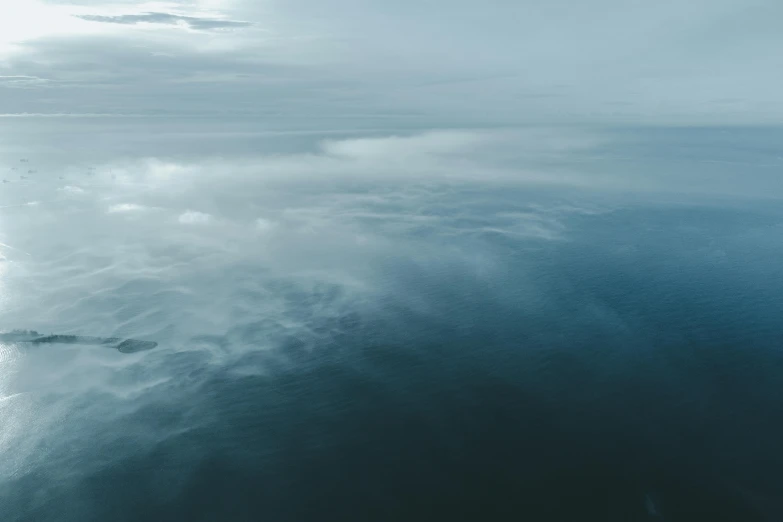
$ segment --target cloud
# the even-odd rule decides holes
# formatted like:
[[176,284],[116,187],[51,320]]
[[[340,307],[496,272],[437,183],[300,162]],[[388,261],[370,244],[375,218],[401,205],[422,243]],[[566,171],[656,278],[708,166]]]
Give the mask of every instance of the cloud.
[[212,217],[210,214],[196,211],[190,211],[190,210],[181,214],[178,219],[178,222],[182,224],[204,224],[208,223],[212,221]]
[[20,75],[16,76],[0,76],[0,87],[23,88],[46,87],[52,85],[52,81],[47,79],[34,76],[29,76]]
[[[3,24],[37,28],[19,33],[3,75],[45,78],[62,83],[44,102],[32,91],[13,89],[14,95],[0,98],[0,113],[108,113],[251,116],[283,124],[317,120],[343,124],[353,118],[357,125],[378,124],[423,128],[441,126],[470,127],[518,124],[759,124],[783,121],[783,106],[775,88],[782,80],[771,49],[780,47],[783,37],[770,21],[783,17],[783,6],[763,0],[748,6],[738,0],[694,0],[685,8],[672,0],[651,4],[604,0],[586,6],[574,1],[558,0],[550,8],[531,0],[478,2],[437,0],[424,5],[407,0],[391,10],[381,0],[320,2],[315,0],[219,1],[140,3],[136,2],[63,2],[54,9],[49,1],[28,12],[21,24],[12,21],[15,11],[9,8]],[[193,29],[189,31],[137,31],[140,24]],[[65,33],[59,20],[66,14],[72,20]],[[253,26],[264,31],[221,31]],[[49,13],[48,24],[31,23]]]
[[81,195],[87,193],[82,187],[68,185],[63,187],[59,189],[59,191],[68,195]]
[[114,24],[131,25],[143,24],[182,25],[198,30],[213,30],[245,28],[254,25],[250,22],[198,17],[189,16],[158,12],[148,12],[141,14],[131,14],[110,16],[102,15],[75,15],[79,18],[87,21]]
[[277,227],[277,223],[271,220],[263,218],[258,218],[255,222],[255,226],[256,230],[263,233],[267,233],[272,231]]
[[82,112],[76,113],[61,113],[57,112],[47,113],[21,112],[10,112],[8,113],[0,113],[0,118],[76,118],[80,119],[85,118],[112,118],[135,117],[146,117],[146,115],[136,114],[108,113],[86,113]]
[[116,204],[109,207],[108,213],[126,213],[139,212],[147,209],[145,206],[133,203],[124,203],[122,204]]
[[227,106],[235,106],[232,110],[246,114],[252,101],[252,112],[295,110],[302,113],[313,106],[301,99],[312,87],[306,71],[268,59],[264,54],[248,54],[212,48],[213,38],[223,41],[225,36],[182,32],[182,38],[171,35],[135,35],[120,31],[115,34],[92,37],[76,37],[43,39],[29,44],[8,61],[8,69],[18,76],[46,78],[58,84],[45,98],[24,93],[22,88],[0,98],[0,113],[67,114],[145,114],[152,117],[168,114],[225,113]]
[[467,153],[491,140],[493,135],[472,131],[436,131],[410,136],[394,136],[378,138],[374,137],[343,140],[331,140],[323,142],[321,148],[327,154],[333,156],[358,159],[367,158],[377,159],[386,158],[393,158],[398,159],[411,156],[434,155],[446,155],[458,153]]

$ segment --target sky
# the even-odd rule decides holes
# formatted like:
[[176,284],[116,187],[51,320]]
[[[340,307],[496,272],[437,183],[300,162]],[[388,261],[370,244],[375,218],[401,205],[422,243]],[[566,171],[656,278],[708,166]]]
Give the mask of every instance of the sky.
[[170,2],[142,2],[134,0],[8,0],[0,4],[0,114],[159,116],[163,115],[252,117],[334,121],[347,118],[453,123],[460,125],[546,124],[775,125],[783,119],[783,100],[778,93],[783,67],[783,35],[776,26],[783,15],[783,5],[773,0],[707,0],[643,2],[634,0],[556,1],[380,0],[185,0]]

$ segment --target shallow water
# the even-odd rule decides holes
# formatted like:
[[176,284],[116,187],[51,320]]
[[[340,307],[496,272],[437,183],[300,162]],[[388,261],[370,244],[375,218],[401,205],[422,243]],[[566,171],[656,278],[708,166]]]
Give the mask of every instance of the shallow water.
[[[353,130],[325,152],[317,143],[332,136],[315,133],[283,146],[252,134],[271,151],[217,157],[213,151],[188,158],[153,150],[158,141],[137,135],[94,157],[59,151],[28,138],[2,150],[9,178],[20,157],[30,158],[38,172],[0,186],[0,326],[56,333],[144,339],[160,343],[153,351],[130,354],[89,346],[0,344],[0,515],[3,520],[657,520],[774,520],[783,461],[782,324],[783,292],[783,206],[765,198],[767,169],[743,199],[720,197],[691,177],[681,195],[640,182],[586,188],[572,172],[585,177],[602,165],[618,180],[628,163],[597,162],[582,150],[520,161],[513,147],[502,155],[495,145],[464,154],[465,138],[437,137],[402,143]],[[212,133],[184,139],[192,150],[212,141]],[[685,174],[691,164],[681,158],[670,166]]]

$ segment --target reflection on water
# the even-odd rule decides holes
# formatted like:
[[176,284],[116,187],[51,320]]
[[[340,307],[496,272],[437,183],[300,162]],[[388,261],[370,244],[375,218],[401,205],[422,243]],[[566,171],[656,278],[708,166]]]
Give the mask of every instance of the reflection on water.
[[[450,177],[453,170],[477,168],[437,138],[438,150],[407,154],[403,166],[378,143],[352,142],[335,148],[343,155],[315,154],[242,162],[138,160],[100,165],[93,171],[42,169],[27,184],[16,184],[2,194],[2,240],[15,247],[0,264],[0,326],[71,335],[155,340],[157,349],[130,354],[77,344],[0,344],[0,514],[3,520],[604,520],[762,520],[760,512],[774,513],[783,462],[780,379],[783,375],[779,310],[783,307],[782,214],[779,205],[691,197],[687,200],[514,184],[489,160],[490,180],[475,183]],[[391,171],[402,168],[442,177],[425,185],[393,178]],[[33,199],[43,202],[34,208],[12,204]],[[404,143],[421,147],[435,138]]]

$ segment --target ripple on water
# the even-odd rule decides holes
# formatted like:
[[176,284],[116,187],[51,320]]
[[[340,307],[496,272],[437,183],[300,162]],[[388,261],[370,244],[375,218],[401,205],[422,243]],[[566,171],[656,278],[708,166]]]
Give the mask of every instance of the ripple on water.
[[[0,343],[0,376],[4,376],[14,366],[16,361],[22,357],[22,353],[19,347],[16,343]],[[2,381],[0,381],[0,386],[2,386]]]

